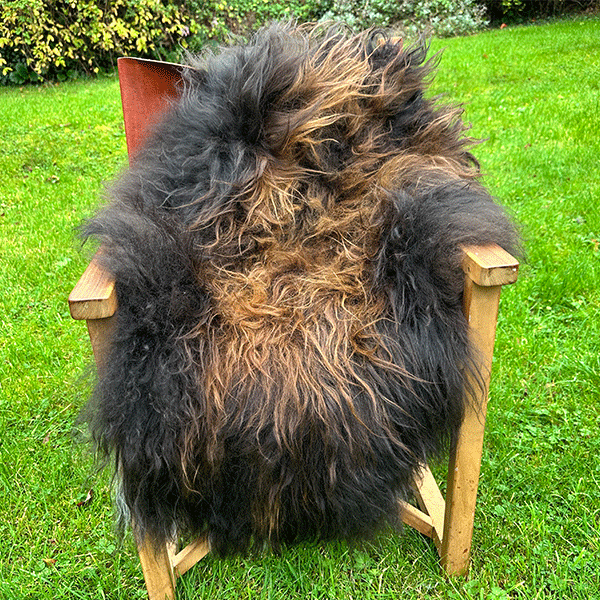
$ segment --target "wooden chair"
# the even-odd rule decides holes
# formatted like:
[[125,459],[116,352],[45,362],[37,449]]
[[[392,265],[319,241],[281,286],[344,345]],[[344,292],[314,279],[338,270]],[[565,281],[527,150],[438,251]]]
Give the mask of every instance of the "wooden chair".
[[[448,575],[463,575],[468,570],[484,433],[488,391],[501,286],[517,281],[518,261],[499,247],[464,247],[464,311],[469,323],[472,343],[479,349],[485,382],[477,397],[471,399],[461,430],[451,449],[448,468],[446,500],[442,495],[428,466],[424,465],[419,478],[415,483],[415,493],[419,508],[403,502],[398,506],[403,521],[432,539],[440,555],[442,568]],[[177,95],[182,66],[140,59],[122,58],[118,62],[129,159],[135,161],[135,153],[144,139],[149,127]],[[97,260],[93,260],[68,298],[73,319],[86,320],[97,367],[101,370],[118,308],[114,280],[100,268]],[[200,538],[179,552],[173,547],[165,547],[156,552],[149,541],[138,548],[144,576],[150,600],[161,600],[175,598],[175,581],[211,550],[206,540]]]

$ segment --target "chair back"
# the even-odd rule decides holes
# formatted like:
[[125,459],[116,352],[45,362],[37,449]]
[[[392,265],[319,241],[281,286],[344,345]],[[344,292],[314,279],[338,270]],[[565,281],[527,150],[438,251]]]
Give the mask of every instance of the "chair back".
[[176,64],[145,59],[124,57],[118,59],[118,69],[128,154],[130,162],[162,115],[169,106],[181,96],[182,71],[186,68]]

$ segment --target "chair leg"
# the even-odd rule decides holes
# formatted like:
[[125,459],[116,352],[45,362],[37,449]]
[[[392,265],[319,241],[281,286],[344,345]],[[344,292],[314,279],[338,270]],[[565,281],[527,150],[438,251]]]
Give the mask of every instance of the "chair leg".
[[482,450],[482,446],[476,438],[483,440],[483,431],[479,432],[481,428],[480,421],[482,417],[479,413],[473,420],[472,415],[464,421],[463,428],[468,429],[469,433],[464,435],[462,431],[460,437],[452,451],[449,459],[444,530],[440,554],[442,567],[448,575],[463,575],[467,573],[469,567],[478,483]]
[[145,541],[138,545],[138,551],[148,594],[149,600],[174,600],[175,596],[175,577],[172,565],[172,553],[170,548],[166,545],[162,548],[157,548],[153,545],[151,540],[146,537]]
[[462,426],[450,452],[447,485],[443,536],[441,550],[441,561],[443,569],[450,575],[462,575],[468,571],[471,547],[475,509],[481,462],[491,367],[501,286],[482,287],[468,280],[465,290],[465,312],[469,321],[471,341],[478,350],[481,362],[482,381],[473,388],[478,392],[470,399]]
[[101,374],[107,358],[111,336],[116,323],[116,315],[111,317],[99,319],[89,319],[86,321],[89,335],[98,373]]

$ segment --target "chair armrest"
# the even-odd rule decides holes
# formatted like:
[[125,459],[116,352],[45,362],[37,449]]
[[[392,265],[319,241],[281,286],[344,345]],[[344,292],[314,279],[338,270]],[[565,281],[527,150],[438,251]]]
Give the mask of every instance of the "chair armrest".
[[[71,316],[75,319],[99,319],[111,317],[116,313],[117,303],[114,278],[101,267],[98,259],[101,250],[94,257],[82,276],[69,296],[69,304]],[[467,246],[463,247],[464,254],[462,266],[464,272],[472,281],[481,286],[491,286],[511,284],[517,280],[519,263],[513,256],[497,245],[487,246]]]
[[71,316],[75,319],[101,319],[113,316],[117,308],[117,299],[115,289],[115,279],[100,266],[99,256],[102,250],[99,250],[70,294],[68,299]]
[[519,262],[514,257],[499,246],[495,245],[487,246],[463,246],[464,255],[462,266],[464,273],[477,285],[486,287],[511,284],[517,281]]

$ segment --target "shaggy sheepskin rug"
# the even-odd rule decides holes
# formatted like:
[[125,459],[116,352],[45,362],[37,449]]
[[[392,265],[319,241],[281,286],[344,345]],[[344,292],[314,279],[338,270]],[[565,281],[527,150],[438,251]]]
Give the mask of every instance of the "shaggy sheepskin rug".
[[183,91],[127,170],[109,189],[109,203],[85,225],[84,235],[102,244],[104,265],[117,279],[118,315],[108,357],[89,407],[91,429],[99,450],[114,458],[123,520],[133,523],[135,534],[161,543],[178,535],[208,535],[213,549],[222,554],[300,541],[369,535],[383,523],[397,520],[399,499],[409,497],[411,481],[419,466],[442,453],[460,425],[470,381],[477,380],[477,361],[467,339],[467,324],[462,312],[461,245],[496,243],[513,253],[517,242],[514,226],[478,181],[479,165],[470,152],[460,109],[441,105],[423,94],[432,68],[425,45],[407,47],[382,34],[274,25],[262,30],[248,43],[196,58],[183,72]]

